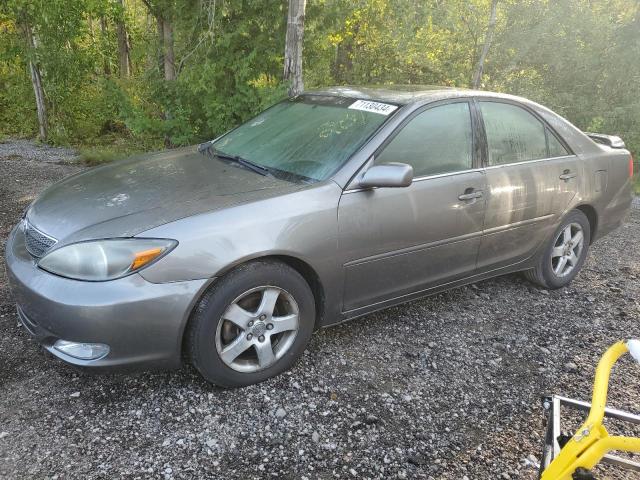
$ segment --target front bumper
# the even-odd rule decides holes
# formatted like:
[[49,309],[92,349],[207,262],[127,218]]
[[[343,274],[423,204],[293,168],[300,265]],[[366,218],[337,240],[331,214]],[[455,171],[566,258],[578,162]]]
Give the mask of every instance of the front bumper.
[[[98,367],[148,367],[171,368],[179,366],[181,359],[182,334],[193,306],[208,283],[206,279],[171,283],[154,284],[135,274],[116,280],[104,282],[87,282],[68,279],[51,274],[38,268],[26,249],[21,228],[15,227],[11,233],[6,245],[6,261],[9,283],[18,306],[19,318],[27,330],[49,351],[58,357],[74,365]],[[97,360],[81,360],[64,354],[53,348],[53,344],[59,339],[77,342],[99,343],[109,345],[109,354]]]

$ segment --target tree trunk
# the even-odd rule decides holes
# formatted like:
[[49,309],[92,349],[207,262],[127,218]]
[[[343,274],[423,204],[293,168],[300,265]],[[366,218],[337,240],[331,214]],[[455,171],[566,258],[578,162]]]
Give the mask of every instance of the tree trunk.
[[[160,73],[167,82],[175,81],[176,77],[174,42],[173,27],[170,20],[173,16],[174,7],[173,2],[165,3],[163,9],[155,7],[147,0],[142,0],[147,7],[149,12],[155,17],[157,26],[159,62],[158,66]],[[162,116],[165,121],[172,119],[172,112],[166,104]],[[169,132],[165,133],[165,145],[168,149],[172,144]]]
[[165,19],[163,19],[164,51],[164,77],[166,81],[172,81],[176,79],[175,60],[174,43],[173,28],[171,23]]
[[[159,41],[161,48],[161,63],[160,67],[163,74],[164,80],[168,82],[175,81],[176,77],[175,62],[174,41],[172,24],[162,14],[158,14],[157,17]],[[164,110],[163,115],[165,120],[172,120],[172,111],[168,107]],[[169,133],[165,134],[165,147],[169,148],[173,146]]]
[[171,22],[166,19],[162,14],[157,15],[158,39],[160,46],[160,70],[165,80],[172,81],[176,79],[175,60],[174,43],[173,28]]
[[472,88],[479,88],[480,84],[481,84],[485,61],[490,49],[493,39],[496,24],[498,0],[492,0],[490,17],[484,43],[481,54],[475,69],[472,81]]
[[130,76],[131,71],[130,48],[128,36],[124,19],[124,0],[117,0],[122,8],[121,15],[116,24],[118,47],[119,69],[120,78],[125,78]]
[[39,139],[46,142],[48,135],[48,118],[44,90],[42,84],[41,72],[35,56],[36,42],[30,26],[25,23],[23,29],[29,54],[29,64],[30,74],[35,96],[39,129]]
[[164,22],[163,18],[159,15],[156,16],[158,43],[158,64],[159,70],[161,75],[164,76],[164,65],[165,61],[164,48]]
[[[108,34],[106,18],[102,15],[100,18],[101,40],[100,45],[101,43],[101,50],[104,51],[104,46],[107,41],[108,43]],[[103,64],[104,76],[111,76],[111,68],[108,54],[103,57]]]
[[290,97],[296,96],[302,92],[304,88],[302,70],[302,59],[305,7],[306,9],[306,0],[289,0],[287,26],[285,44],[284,73],[283,77],[285,81],[290,82],[289,93]]

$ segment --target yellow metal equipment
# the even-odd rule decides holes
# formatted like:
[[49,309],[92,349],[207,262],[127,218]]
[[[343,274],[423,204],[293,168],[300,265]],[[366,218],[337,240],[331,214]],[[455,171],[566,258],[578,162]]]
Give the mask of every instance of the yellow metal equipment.
[[[613,451],[640,453],[640,438],[634,438],[609,435],[603,423],[605,416],[640,425],[640,416],[631,414],[606,407],[609,379],[612,367],[621,356],[628,352],[640,363],[640,340],[628,340],[619,342],[611,346],[602,357],[596,370],[592,403],[581,402],[557,396],[545,399],[545,407],[549,413],[549,422],[546,443],[541,466],[541,480],[570,480],[594,478],[589,471],[600,462],[614,464],[624,468],[640,471],[640,463],[609,454]],[[560,410],[562,406],[583,410],[589,410],[588,418],[571,438],[563,438],[560,434]]]

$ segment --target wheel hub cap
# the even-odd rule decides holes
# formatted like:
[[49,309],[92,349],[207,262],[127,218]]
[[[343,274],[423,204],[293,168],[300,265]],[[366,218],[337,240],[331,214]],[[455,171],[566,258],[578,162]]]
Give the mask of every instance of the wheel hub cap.
[[282,288],[271,286],[264,286],[251,289],[240,295],[227,307],[218,323],[215,340],[216,349],[220,358],[226,365],[234,370],[245,373],[253,373],[269,367],[276,363],[292,346],[297,334],[299,323],[299,308],[293,296]]
[[253,335],[257,337],[261,336],[266,332],[267,328],[266,324],[262,321],[257,321],[250,330]]

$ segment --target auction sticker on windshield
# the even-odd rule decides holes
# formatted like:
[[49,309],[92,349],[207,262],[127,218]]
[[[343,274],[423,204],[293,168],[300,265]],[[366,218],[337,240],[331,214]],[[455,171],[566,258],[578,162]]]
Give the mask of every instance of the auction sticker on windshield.
[[377,113],[384,115],[388,115],[398,108],[396,105],[387,104],[378,102],[361,100],[357,100],[347,108]]

